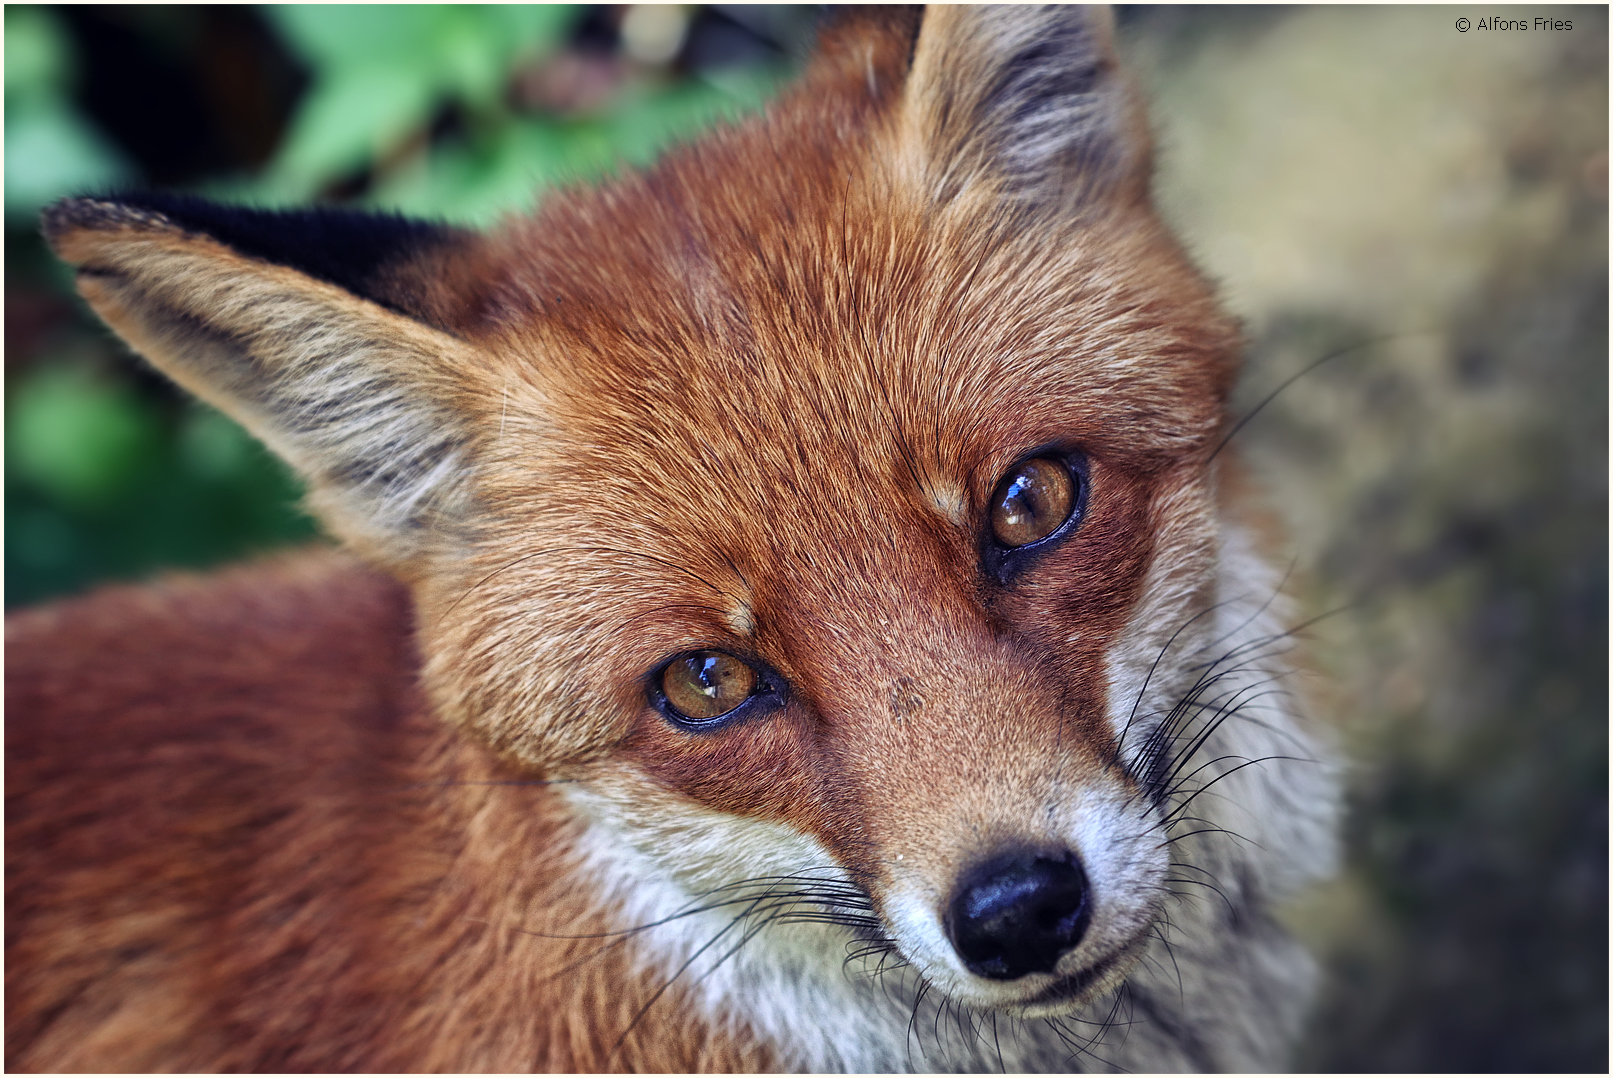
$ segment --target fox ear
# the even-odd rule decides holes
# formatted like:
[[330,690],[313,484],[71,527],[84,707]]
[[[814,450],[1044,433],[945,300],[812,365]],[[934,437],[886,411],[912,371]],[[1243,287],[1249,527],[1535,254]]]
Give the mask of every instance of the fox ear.
[[425,308],[397,270],[469,238],[466,233],[398,218],[329,211],[274,213],[219,206],[193,199],[150,195],[61,201],[44,213],[45,234],[54,251],[77,270],[77,288],[99,315],[130,345],[184,387],[239,421],[309,480],[311,507],[338,536],[400,569],[460,513],[468,484],[468,429],[454,398],[467,392],[465,374],[483,359],[474,347],[410,314]]
[[909,137],[917,140],[926,180],[937,200],[947,200],[984,181],[1015,202],[1067,207],[1100,198],[1140,197],[1146,193],[1151,150],[1147,127],[1139,103],[1120,71],[1113,43],[1113,15],[1107,7],[1019,5],[979,6],[930,5],[925,9],[904,94],[904,119]]

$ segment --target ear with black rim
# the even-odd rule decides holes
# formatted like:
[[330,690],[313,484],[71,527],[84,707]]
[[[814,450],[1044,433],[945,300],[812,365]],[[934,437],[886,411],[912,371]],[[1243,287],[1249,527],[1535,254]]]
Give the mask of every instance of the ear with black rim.
[[990,191],[1023,205],[1067,209],[1100,200],[1127,200],[1146,196],[1151,152],[1145,117],[1119,66],[1113,43],[1113,16],[1109,8],[1057,5],[941,6],[927,6],[915,45],[903,103],[906,137],[918,155],[927,187],[937,201],[949,200],[972,188]]
[[466,375],[485,361],[477,348],[416,316],[430,305],[403,283],[420,277],[399,270],[471,241],[470,233],[400,218],[333,211],[278,213],[229,207],[178,196],[137,195],[60,201],[44,213],[45,236],[56,253],[76,269],[79,293],[126,342],[184,387],[239,421],[309,480],[311,508],[342,538],[382,561],[403,568],[464,514],[470,465]]

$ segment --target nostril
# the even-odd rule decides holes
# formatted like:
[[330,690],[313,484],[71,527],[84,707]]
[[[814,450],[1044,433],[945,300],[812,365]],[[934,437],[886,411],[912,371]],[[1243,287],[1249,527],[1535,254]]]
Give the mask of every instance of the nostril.
[[948,907],[943,923],[954,947],[972,973],[992,979],[1011,980],[1031,973],[1052,971],[1063,954],[1078,945],[1090,919],[1087,882],[1074,854],[1056,857],[1021,854],[988,862],[966,874]]

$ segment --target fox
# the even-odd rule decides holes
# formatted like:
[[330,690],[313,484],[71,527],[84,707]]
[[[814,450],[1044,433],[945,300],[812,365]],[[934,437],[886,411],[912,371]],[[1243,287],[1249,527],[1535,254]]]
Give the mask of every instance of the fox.
[[45,210],[43,232],[91,308],[122,340],[181,387],[240,422],[306,480],[310,508],[339,542],[213,571],[118,585],[11,616],[7,624],[6,1066],[17,1071],[1189,1071],[1282,1069],[1302,1032],[1316,964],[1279,920],[1280,904],[1332,870],[1337,767],[1298,695],[1288,608],[1227,438],[1241,332],[1152,205],[1149,125],[1103,9],[943,6],[845,10],[827,21],[800,78],[767,108],[593,186],[565,187],[488,231],[349,209],[266,210],[155,192],[66,198]]

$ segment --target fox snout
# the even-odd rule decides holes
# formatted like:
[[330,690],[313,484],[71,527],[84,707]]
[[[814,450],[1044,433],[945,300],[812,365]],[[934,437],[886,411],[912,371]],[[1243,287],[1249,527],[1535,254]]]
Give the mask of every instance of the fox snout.
[[[840,746],[835,787],[852,789],[855,811],[837,813],[821,837],[855,873],[862,875],[901,953],[955,997],[997,1009],[1067,1011],[1111,980],[1153,920],[1166,863],[1153,804],[1123,765],[1113,727],[1100,656],[1070,654],[1050,663],[1024,635],[971,610],[962,593],[945,603],[932,585],[926,615],[952,629],[928,640],[896,611],[887,611],[892,628],[927,662],[886,683],[869,672],[868,682],[893,685],[891,713],[883,713],[872,693],[847,692],[825,701],[834,688],[807,682]],[[875,653],[874,641],[862,641],[852,649]],[[834,664],[843,670],[854,665],[849,652]]]
[[1031,973],[1052,973],[1061,958],[1079,943],[1092,917],[1087,882],[1076,853],[1067,849],[1040,853],[1005,853],[963,874],[942,919],[948,938],[970,972],[987,979],[1010,981]]
[[886,878],[872,887],[903,955],[956,999],[1025,1015],[1065,1013],[1110,986],[1128,969],[1157,911],[1166,862],[1144,799],[1107,771],[1043,788],[1039,797],[1020,798],[1024,810],[989,818],[973,813],[937,814],[901,848],[912,849],[926,841],[931,849],[911,857],[902,852],[889,859]]

